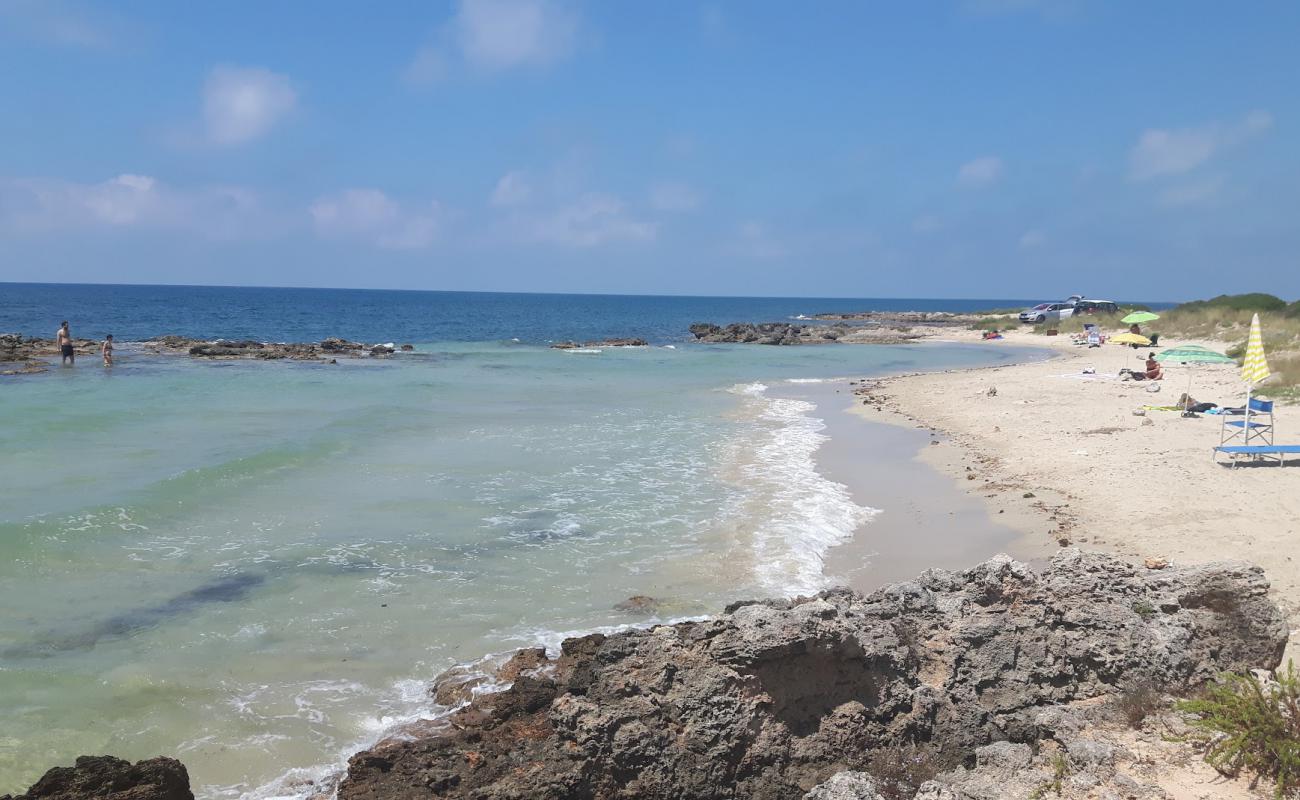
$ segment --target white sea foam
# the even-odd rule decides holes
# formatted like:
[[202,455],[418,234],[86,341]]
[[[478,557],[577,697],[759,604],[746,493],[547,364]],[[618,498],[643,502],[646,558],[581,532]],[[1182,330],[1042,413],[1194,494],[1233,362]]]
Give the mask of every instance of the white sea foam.
[[577,354],[599,354],[603,352],[602,349],[596,348],[568,348],[561,351],[563,352]]
[[814,454],[827,437],[822,433],[826,423],[810,414],[816,406],[803,400],[767,397],[763,383],[734,385],[730,391],[744,396],[760,426],[758,442],[741,447],[737,471],[744,496],[739,505],[744,511],[731,508],[731,513],[742,517],[754,558],[754,574],[761,586],[774,593],[787,596],[814,593],[828,584],[823,569],[825,555],[831,547],[849,540],[858,527],[879,511],[854,503],[846,486],[823,477],[816,469]]
[[790,378],[785,381],[792,384],[817,384],[831,382],[836,379],[826,378]]

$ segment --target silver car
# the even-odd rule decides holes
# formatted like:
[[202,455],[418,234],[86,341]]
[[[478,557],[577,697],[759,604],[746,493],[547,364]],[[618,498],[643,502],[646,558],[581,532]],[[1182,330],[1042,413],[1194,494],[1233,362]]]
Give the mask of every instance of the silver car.
[[1020,313],[1018,318],[1023,323],[1037,324],[1048,323],[1057,323],[1072,316],[1075,309],[1074,305],[1069,303],[1042,303]]

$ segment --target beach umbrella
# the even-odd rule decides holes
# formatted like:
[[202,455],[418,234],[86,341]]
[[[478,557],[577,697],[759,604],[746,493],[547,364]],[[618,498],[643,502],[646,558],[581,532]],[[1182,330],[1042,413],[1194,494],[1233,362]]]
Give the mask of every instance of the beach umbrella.
[[1124,345],[1148,346],[1152,343],[1147,337],[1131,333],[1123,333],[1109,338],[1109,342]]
[[1119,344],[1128,344],[1142,346],[1150,346],[1152,341],[1148,338],[1139,334],[1127,333],[1123,333],[1109,338],[1108,342]]
[[1121,322],[1125,324],[1139,324],[1159,319],[1159,315],[1153,313],[1148,311],[1135,311],[1122,318]]
[[1242,370],[1242,378],[1247,384],[1244,425],[1245,443],[1249,445],[1250,437],[1250,397],[1253,385],[1266,379],[1271,373],[1265,357],[1259,314],[1255,313],[1252,319]]
[[[1214,364],[1235,363],[1234,359],[1226,355],[1210,349],[1196,345],[1186,345],[1167,349],[1157,354],[1154,358],[1159,362],[1177,362],[1185,365],[1196,364]],[[1184,412],[1188,411],[1190,400],[1190,390],[1193,371],[1189,369],[1187,388],[1185,392]]]

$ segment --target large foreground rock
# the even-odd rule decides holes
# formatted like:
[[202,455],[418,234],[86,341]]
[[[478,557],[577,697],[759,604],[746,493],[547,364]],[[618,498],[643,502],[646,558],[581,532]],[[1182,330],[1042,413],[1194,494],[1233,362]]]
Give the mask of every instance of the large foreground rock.
[[[1146,681],[1176,692],[1199,686],[1220,671],[1276,666],[1288,633],[1260,569],[1239,563],[1145,571],[1110,557],[1070,549],[1057,556],[1043,575],[1002,556],[965,572],[932,571],[864,597],[843,589],[800,600],[739,603],[714,620],[566,640],[558,658],[520,672],[509,691],[479,697],[451,716],[442,728],[384,742],[353,757],[338,794],[342,800],[392,800],[412,797],[503,798],[799,798],[838,773],[868,770],[888,748],[913,747],[937,764],[973,768],[995,756],[983,748],[995,742],[1034,743],[1051,731],[1051,707],[1105,695],[1132,681]],[[872,779],[850,773],[822,787],[812,797],[870,797]],[[1027,751],[1015,748],[997,758],[1021,757]]]
[[140,761],[134,764],[111,756],[83,756],[77,759],[74,767],[56,767],[50,770],[24,794],[11,799],[9,795],[4,795],[0,800],[82,800],[86,798],[103,798],[107,800],[193,800],[187,770],[181,762],[163,757]]

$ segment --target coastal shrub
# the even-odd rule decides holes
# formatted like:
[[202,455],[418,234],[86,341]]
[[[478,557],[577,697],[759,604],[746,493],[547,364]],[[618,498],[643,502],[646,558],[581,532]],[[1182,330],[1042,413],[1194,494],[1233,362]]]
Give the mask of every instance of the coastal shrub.
[[1289,304],[1284,311],[1284,316],[1288,318],[1300,318],[1300,299]]
[[922,785],[944,771],[958,765],[959,759],[947,759],[933,748],[914,744],[874,749],[865,770],[877,781],[877,791],[884,800],[911,800]]
[[1146,719],[1159,711],[1164,705],[1163,695],[1158,686],[1149,680],[1137,680],[1125,686],[1115,700],[1115,706],[1130,727],[1137,729],[1141,728]]
[[986,316],[971,324],[970,330],[1012,330],[1020,327],[1020,323],[1015,317],[991,316]]
[[1069,776],[1070,769],[1068,759],[1064,752],[1058,752],[1052,756],[1053,777],[1039,785],[1030,795],[1031,800],[1041,800],[1046,797],[1048,792],[1060,796],[1063,792],[1065,778]]
[[1285,672],[1275,670],[1271,680],[1262,680],[1253,675],[1225,674],[1198,698],[1178,702],[1177,709],[1187,717],[1193,731],[1187,738],[1204,746],[1204,760],[1222,774],[1234,777],[1245,771],[1271,780],[1275,783],[1274,798],[1300,795],[1300,675],[1289,661]]
[[1257,311],[1261,312],[1270,311],[1281,311],[1287,308],[1287,302],[1273,295],[1265,293],[1248,293],[1236,295],[1222,295],[1206,300],[1193,301],[1179,305],[1175,310],[1189,311],[1210,308]]

